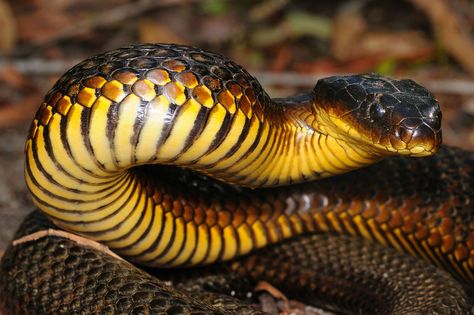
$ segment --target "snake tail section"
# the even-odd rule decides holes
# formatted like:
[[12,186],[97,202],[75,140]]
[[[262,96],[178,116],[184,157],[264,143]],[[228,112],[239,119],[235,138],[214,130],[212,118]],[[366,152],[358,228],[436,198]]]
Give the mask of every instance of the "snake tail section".
[[[262,314],[245,303],[223,295],[239,288],[246,290],[252,289],[258,281],[268,281],[277,287],[290,293],[290,297],[350,314],[469,314],[470,308],[466,294],[461,286],[447,273],[404,254],[382,247],[377,244],[346,236],[330,237],[324,234],[297,238],[281,245],[268,247],[256,253],[233,262],[190,270],[158,272],[158,277],[170,281],[180,289],[175,289],[126,262],[66,238],[50,236],[11,246],[2,258],[0,277],[3,281],[0,285],[1,305],[6,314],[70,314],[75,313],[104,314]],[[25,220],[16,238],[52,227],[41,213],[35,212]],[[205,288],[208,292],[189,292],[184,290]],[[241,279],[249,279],[245,284]]]
[[[2,258],[0,270],[0,312],[5,315],[16,314],[179,314],[187,315],[234,314],[258,315],[262,313],[230,297],[202,293],[202,296],[175,289],[127,262],[113,257],[89,246],[85,246],[66,238],[50,236],[10,247]],[[20,237],[34,232],[50,228],[54,228],[42,214],[34,211],[25,221],[15,236]]]

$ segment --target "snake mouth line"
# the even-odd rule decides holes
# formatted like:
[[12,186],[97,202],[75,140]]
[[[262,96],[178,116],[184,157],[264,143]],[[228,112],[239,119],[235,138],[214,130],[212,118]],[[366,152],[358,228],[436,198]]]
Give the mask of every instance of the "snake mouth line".
[[353,121],[352,117],[344,116],[339,116],[336,114],[327,114],[323,110],[319,110],[318,115],[319,118],[317,127],[319,131],[335,138],[339,140],[361,148],[365,151],[373,155],[374,159],[379,159],[385,156],[398,155],[417,157],[424,157],[432,155],[438,152],[442,143],[442,132],[440,128],[435,129],[430,122],[427,122],[420,118],[409,118],[403,119],[393,127],[385,129],[379,128],[373,128],[368,131],[364,124],[357,123]]
[[400,149],[411,152],[413,156],[419,157],[426,156],[436,153],[442,143],[442,133],[440,129],[434,130],[430,124],[419,118],[404,118],[395,131],[395,137],[400,141],[393,141],[392,144],[395,149],[398,145],[400,143],[404,144],[404,148]]

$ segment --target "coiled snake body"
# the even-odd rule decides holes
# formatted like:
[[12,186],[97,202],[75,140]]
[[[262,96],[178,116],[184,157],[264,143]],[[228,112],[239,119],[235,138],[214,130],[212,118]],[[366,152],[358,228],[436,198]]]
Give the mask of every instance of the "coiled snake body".
[[[266,247],[233,263],[218,265],[216,273],[223,278],[231,273],[248,275],[255,281],[266,278],[282,287],[287,285],[314,302],[326,298],[346,311],[406,313],[429,309],[458,313],[469,311],[468,293],[474,281],[474,222],[472,212],[474,177],[474,156],[469,152],[445,148],[431,158],[415,159],[393,155],[428,156],[438,151],[441,140],[439,107],[430,93],[412,81],[389,79],[374,75],[332,77],[319,81],[312,92],[285,99],[270,99],[255,79],[239,66],[221,56],[190,47],[174,45],[140,45],[100,54],[75,66],[60,79],[46,97],[33,122],[26,145],[25,178],[36,204],[56,226],[101,242],[132,262],[153,267],[204,265],[233,259]],[[0,290],[4,310],[22,312],[52,308],[57,312],[93,312],[85,300],[95,298],[98,312],[164,311],[181,313],[225,311],[214,306],[182,296],[124,262],[57,236],[49,236],[14,244],[3,258],[1,275],[4,280]],[[17,238],[53,226],[36,213],[25,222]],[[359,238],[371,240],[421,258],[428,262],[416,260]],[[370,287],[383,282],[386,289],[369,289],[363,294],[355,293],[359,281]],[[223,303],[236,313],[253,312],[231,300]],[[107,293],[119,291],[128,287],[128,297],[106,300]],[[344,236],[299,236],[320,232],[354,235],[358,239]],[[77,276],[69,288],[65,283],[65,275]],[[46,284],[56,273],[62,280],[55,284]],[[110,280],[128,273],[134,279]],[[191,173],[183,168],[209,175],[214,179]],[[429,264],[448,270],[457,280]],[[377,302],[373,296],[385,296],[387,302]],[[345,280],[331,279],[340,272]],[[28,284],[24,294],[17,286]],[[210,282],[222,283],[215,274]],[[284,256],[283,262],[276,262],[275,256]],[[79,295],[73,284],[83,289]],[[355,170],[377,162],[373,167]],[[372,303],[359,302],[372,297]],[[46,259],[44,252],[54,255]]]

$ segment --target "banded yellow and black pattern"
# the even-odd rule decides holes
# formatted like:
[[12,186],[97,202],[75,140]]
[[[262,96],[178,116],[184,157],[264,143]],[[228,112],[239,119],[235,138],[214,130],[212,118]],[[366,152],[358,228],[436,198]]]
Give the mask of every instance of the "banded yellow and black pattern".
[[[353,174],[352,180],[329,179],[307,185],[257,190],[236,187],[172,170],[148,167],[144,164],[174,165],[189,168],[223,181],[251,187],[275,186],[330,176],[356,169],[395,154],[425,156],[437,151],[441,140],[439,108],[429,92],[409,80],[396,81],[373,75],[328,78],[320,81],[312,92],[292,98],[272,100],[245,70],[221,56],[190,47],[171,45],[141,45],[108,52],[84,61],[65,74],[48,94],[34,121],[26,145],[26,181],[36,204],[61,227],[100,241],[134,261],[154,266],[194,265],[228,259],[305,232],[330,231],[360,235],[410,252],[444,266],[472,282],[474,261],[472,226],[459,224],[449,211],[424,206],[418,195],[401,194],[386,184],[387,170],[399,175],[406,166],[400,158],[389,168],[379,169],[381,180],[375,176],[360,180]],[[431,189],[422,182],[406,183],[400,183],[410,189]],[[429,221],[417,222],[420,217],[427,217]]]

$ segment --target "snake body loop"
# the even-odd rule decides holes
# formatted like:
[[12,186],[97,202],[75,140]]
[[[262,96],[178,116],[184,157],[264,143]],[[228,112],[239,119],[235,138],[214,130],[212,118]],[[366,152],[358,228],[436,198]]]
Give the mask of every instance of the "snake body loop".
[[26,181],[37,205],[60,226],[104,242],[110,247],[138,262],[159,266],[206,263],[229,259],[291,236],[316,229],[301,214],[307,210],[293,211],[288,203],[300,197],[291,192],[275,201],[279,207],[252,200],[247,206],[222,195],[209,201],[191,200],[174,187],[168,189],[175,196],[167,200],[158,183],[129,169],[144,164],[171,164],[191,168],[224,181],[253,187],[272,186],[324,177],[345,172],[374,162],[394,152],[422,156],[436,151],[439,143],[439,108],[427,91],[410,81],[393,81],[374,76],[328,78],[318,83],[314,92],[295,98],[272,101],[253,78],[243,69],[222,57],[193,48],[178,46],[151,45],[135,47],[109,52],[84,61],[65,74],[48,94],[33,123],[29,139],[26,144]]
[[[471,288],[474,280],[474,231],[472,211],[474,167],[471,153],[444,148],[437,156],[424,159],[401,158],[393,155],[428,156],[438,151],[441,140],[439,107],[430,92],[410,80],[393,80],[374,75],[341,76],[320,80],[311,92],[286,99],[271,99],[245,70],[222,56],[191,47],[172,45],[140,45],[116,50],[87,59],[67,72],[47,95],[33,122],[26,145],[25,178],[35,203],[57,226],[104,243],[122,256],[134,262],[155,267],[200,265],[228,260],[302,234],[325,232],[354,235],[408,252],[447,270]],[[369,169],[355,170],[387,158]],[[213,179],[190,173],[183,168],[213,177]]]

